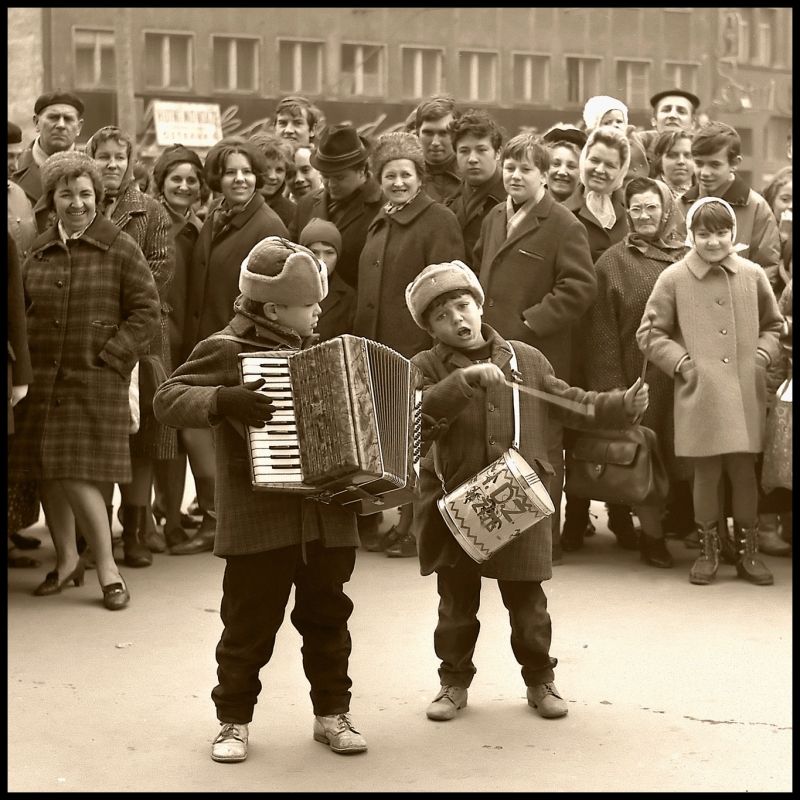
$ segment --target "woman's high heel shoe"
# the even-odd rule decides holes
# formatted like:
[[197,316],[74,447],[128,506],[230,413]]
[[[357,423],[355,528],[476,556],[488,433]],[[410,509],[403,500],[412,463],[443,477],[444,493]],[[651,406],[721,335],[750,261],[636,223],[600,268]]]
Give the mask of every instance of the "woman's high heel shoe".
[[103,603],[106,609],[111,610],[118,610],[127,606],[130,600],[130,594],[127,589],[126,585],[122,579],[119,579],[122,581],[101,587],[103,594]]
[[36,596],[45,596],[60,593],[64,585],[72,581],[76,587],[84,585],[84,578],[85,566],[83,562],[79,560],[78,564],[74,570],[63,581],[59,581],[58,570],[47,573],[45,581],[36,588],[33,593]]

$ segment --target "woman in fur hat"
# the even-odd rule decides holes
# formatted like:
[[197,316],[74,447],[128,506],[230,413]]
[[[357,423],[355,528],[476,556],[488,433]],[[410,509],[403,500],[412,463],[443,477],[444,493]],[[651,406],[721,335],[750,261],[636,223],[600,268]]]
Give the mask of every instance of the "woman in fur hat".
[[[433,344],[429,334],[417,327],[403,301],[405,288],[427,265],[464,258],[465,252],[461,228],[453,212],[433,200],[422,190],[426,177],[423,150],[416,135],[403,132],[391,132],[380,136],[371,156],[372,173],[381,185],[387,201],[370,225],[366,241],[359,260],[358,292],[354,334],[385,344],[409,358]],[[383,546],[393,544],[396,539],[403,549],[389,549],[389,555],[416,556],[414,540],[409,531],[411,520],[411,505],[404,510],[399,527],[390,531]]]

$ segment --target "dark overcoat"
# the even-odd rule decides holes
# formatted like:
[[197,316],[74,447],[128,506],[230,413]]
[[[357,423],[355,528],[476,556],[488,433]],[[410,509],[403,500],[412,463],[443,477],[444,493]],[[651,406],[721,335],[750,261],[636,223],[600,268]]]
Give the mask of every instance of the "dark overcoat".
[[130,372],[158,332],[159,301],[154,279],[136,241],[98,214],[80,238],[63,243],[55,226],[37,238],[23,268],[29,341],[34,377],[28,396],[15,407],[17,438],[8,468],[14,480],[67,479],[124,483],[132,480],[129,444],[130,413],[129,398]]
[[[514,432],[512,390],[506,387],[488,390],[468,383],[462,370],[473,363],[468,356],[445,344],[437,343],[433,348],[415,356],[412,360],[423,372],[423,412],[437,420],[446,419],[449,428],[433,444],[439,451],[447,492],[451,491],[500,457],[511,445]],[[595,403],[595,421],[589,424],[586,416],[546,403],[538,398],[520,393],[520,454],[534,469],[548,490],[553,469],[547,460],[548,418],[551,413],[563,424],[578,428],[597,426],[620,428],[628,426],[630,421],[624,411],[622,390],[599,394],[570,386],[556,377],[550,364],[540,351],[524,343],[512,341],[524,385],[579,402]],[[417,534],[421,573],[426,576],[439,567],[454,565],[461,549],[441,517],[435,502],[443,495],[441,484],[434,471],[431,451],[421,461],[421,500],[415,504],[414,525]],[[550,517],[546,517],[480,567],[482,575],[503,580],[543,581],[552,577]],[[491,359],[510,380],[511,350],[508,343],[487,325],[482,325],[483,336],[491,343]]]
[[43,232],[53,220],[50,209],[46,206],[41,178],[40,168],[33,156],[32,148],[33,143],[21,153],[17,163],[17,168],[12,175],[12,180],[20,186],[25,192],[32,205],[37,229],[39,233]]
[[[149,265],[159,294],[160,308],[159,333],[153,340],[146,354],[160,357],[168,374],[171,370],[171,356],[169,340],[169,309],[167,298],[174,274],[175,261],[171,219],[163,205],[140,191],[132,181],[118,198],[111,211],[110,220],[136,241]],[[131,438],[131,455],[145,458],[164,459],[177,456],[177,438],[174,431],[157,423],[151,408],[140,404],[141,419],[139,430]],[[140,372],[140,381],[146,378]]]
[[8,279],[8,435],[14,433],[13,411],[11,406],[12,386],[29,385],[33,378],[28,342],[24,292],[20,259],[17,247],[10,231],[8,237],[8,259],[7,263]]
[[161,421],[178,428],[213,428],[216,460],[215,496],[217,520],[214,554],[221,557],[257,553],[319,539],[327,547],[359,546],[355,514],[335,504],[327,505],[292,494],[253,489],[249,459],[245,440],[232,424],[216,412],[216,397],[219,387],[239,385],[238,353],[265,350],[295,350],[313,343],[317,337],[310,337],[301,343],[299,337],[282,336],[259,327],[246,317],[237,314],[221,333],[249,340],[251,346],[212,335],[198,344],[188,358],[159,389],[154,400],[155,411]]
[[460,189],[447,200],[446,205],[456,216],[461,228],[465,246],[465,262],[477,272],[481,265],[474,259],[474,248],[480,236],[483,221],[491,210],[499,203],[504,202],[507,195],[503,184],[502,173],[498,167],[490,180],[474,189],[463,179]]
[[539,349],[549,361],[558,377],[571,380],[572,338],[571,326],[578,322],[596,297],[596,279],[584,228],[571,213],[546,193],[516,229],[510,239],[506,239],[506,205],[498,204],[484,220],[480,239],[475,248],[476,265],[485,294],[483,320],[506,337],[524,342]]
[[320,302],[321,312],[315,331],[322,342],[340,335],[352,333],[354,324],[356,304],[356,291],[339,276],[337,268],[329,277],[328,295]]
[[277,215],[289,231],[296,213],[296,203],[283,194],[284,183],[280,190],[274,194],[269,198],[264,197],[267,204]]
[[577,190],[563,203],[564,207],[573,212],[585,227],[588,237],[589,248],[593,264],[612,245],[624,239],[629,231],[622,192],[618,190],[611,194],[612,205],[616,215],[616,220],[611,229],[605,229],[585,204],[583,185],[579,185]]
[[[658,278],[645,308],[645,316],[654,316],[651,361],[668,374],[673,374],[683,355],[688,354],[693,364],[686,372],[674,376],[675,451],[678,456],[699,457],[731,453],[760,453],[764,446],[767,371],[756,358],[756,348],[764,349],[772,363],[777,363],[780,354],[779,335],[784,324],[766,274],[760,265],[731,253],[718,265],[709,265],[693,249],[685,258],[664,270]],[[643,348],[646,336],[643,323],[637,332],[637,343]]]
[[[586,388],[597,391],[630,387],[641,374],[645,356],[636,343],[636,333],[640,325],[648,299],[659,275],[669,266],[683,256],[685,249],[661,249],[648,243],[641,243],[642,250],[627,239],[608,248],[595,265],[598,285],[597,299],[585,316],[583,330]],[[691,470],[684,460],[676,460],[674,451],[673,378],[651,362],[648,366],[645,379],[649,386],[649,406],[640,423],[655,430],[667,471],[673,480],[684,480],[691,477]]]
[[376,181],[370,177],[363,186],[346,199],[337,203],[335,209],[329,209],[329,199],[323,187],[303,197],[298,203],[294,221],[290,227],[290,234],[293,241],[297,242],[302,231],[313,217],[333,222],[342,236],[342,247],[337,264],[336,271],[344,281],[354,288],[357,288],[360,256],[366,241],[369,226],[380,210],[383,200],[382,190]]
[[464,246],[460,228],[453,212],[420,191],[410,203],[389,215],[383,208],[370,225],[368,237],[360,258],[357,305],[354,334],[375,340],[392,348],[408,358],[432,345],[430,336],[415,324],[405,304],[405,291],[408,284],[428,265],[464,258]]
[[196,343],[225,327],[234,315],[233,303],[239,294],[239,279],[241,264],[255,244],[269,236],[288,237],[288,231],[277,215],[265,202],[257,191],[253,198],[243,210],[233,216],[228,224],[218,233],[212,236],[216,213],[210,213],[204,224],[195,247],[189,276],[184,341],[184,358]]

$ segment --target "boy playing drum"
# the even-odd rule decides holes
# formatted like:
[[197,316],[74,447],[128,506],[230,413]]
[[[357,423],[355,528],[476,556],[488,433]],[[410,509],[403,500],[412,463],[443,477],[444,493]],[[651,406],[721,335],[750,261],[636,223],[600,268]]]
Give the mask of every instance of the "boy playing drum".
[[[550,521],[544,518],[481,566],[464,553],[441,517],[435,502],[444,494],[430,454],[421,463],[422,498],[416,506],[414,516],[422,575],[436,571],[440,601],[433,647],[442,664],[439,670],[441,689],[426,711],[432,720],[450,720],[467,704],[467,690],[476,671],[472,658],[479,630],[477,615],[482,577],[497,578],[502,598],[510,614],[512,651],[522,667],[528,702],[542,717],[561,717],[569,710],[553,682],[557,659],[550,657],[551,624],[542,582],[552,577]],[[504,382],[511,377],[509,343],[482,321],[484,294],[475,274],[461,261],[428,266],[406,288],[406,302],[415,323],[436,339],[436,345],[411,359],[424,373],[423,413],[435,421],[428,438],[434,439],[445,485],[449,492],[500,457],[511,443],[513,428],[512,391]],[[563,424],[578,428],[631,426],[648,406],[648,387],[637,382],[626,391],[588,392],[557,379],[548,360],[533,346],[513,341],[523,385],[574,402],[576,412],[526,395],[520,398],[520,454],[535,469],[547,489],[553,470],[547,460],[548,414],[553,413]],[[591,403],[595,408],[594,419],[579,410]]]

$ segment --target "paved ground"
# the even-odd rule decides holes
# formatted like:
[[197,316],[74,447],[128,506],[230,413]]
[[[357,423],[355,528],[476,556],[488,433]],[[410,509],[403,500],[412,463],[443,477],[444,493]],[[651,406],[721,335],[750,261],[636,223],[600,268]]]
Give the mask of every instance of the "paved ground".
[[615,545],[601,514],[597,533],[580,554],[570,554],[546,586],[554,628],[552,652],[559,660],[556,683],[571,705],[567,718],[545,721],[525,704],[523,685],[510,649],[507,616],[494,581],[486,581],[481,612],[482,629],[475,659],[478,669],[467,706],[452,723],[432,723],[423,714],[438,687],[432,638],[437,602],[434,578],[421,578],[416,559],[393,559],[360,550],[349,592],[356,606],[352,619],[353,718],[371,747],[366,754],[341,758],[311,738],[312,713],[299,653],[300,639],[288,620],[279,634],[274,659],[261,673],[264,687],[251,729],[249,759],[238,765],[218,765],[209,759],[210,743],[218,729],[209,693],[215,682],[214,649],[222,627],[218,615],[224,562],[208,554],[190,557],[157,555],[151,568],[123,571],[134,599],[124,612],[104,611],[94,571],[85,586],[40,599],[30,594],[52,563],[52,546],[43,525],[30,529],[45,539],[41,570],[8,570],[9,791],[785,791],[792,790],[791,560],[767,558],[777,577],[774,587],[754,587],[734,577],[733,567],[722,567],[715,586],[695,588],[686,579],[694,554],[673,541],[674,570],[654,570]]

